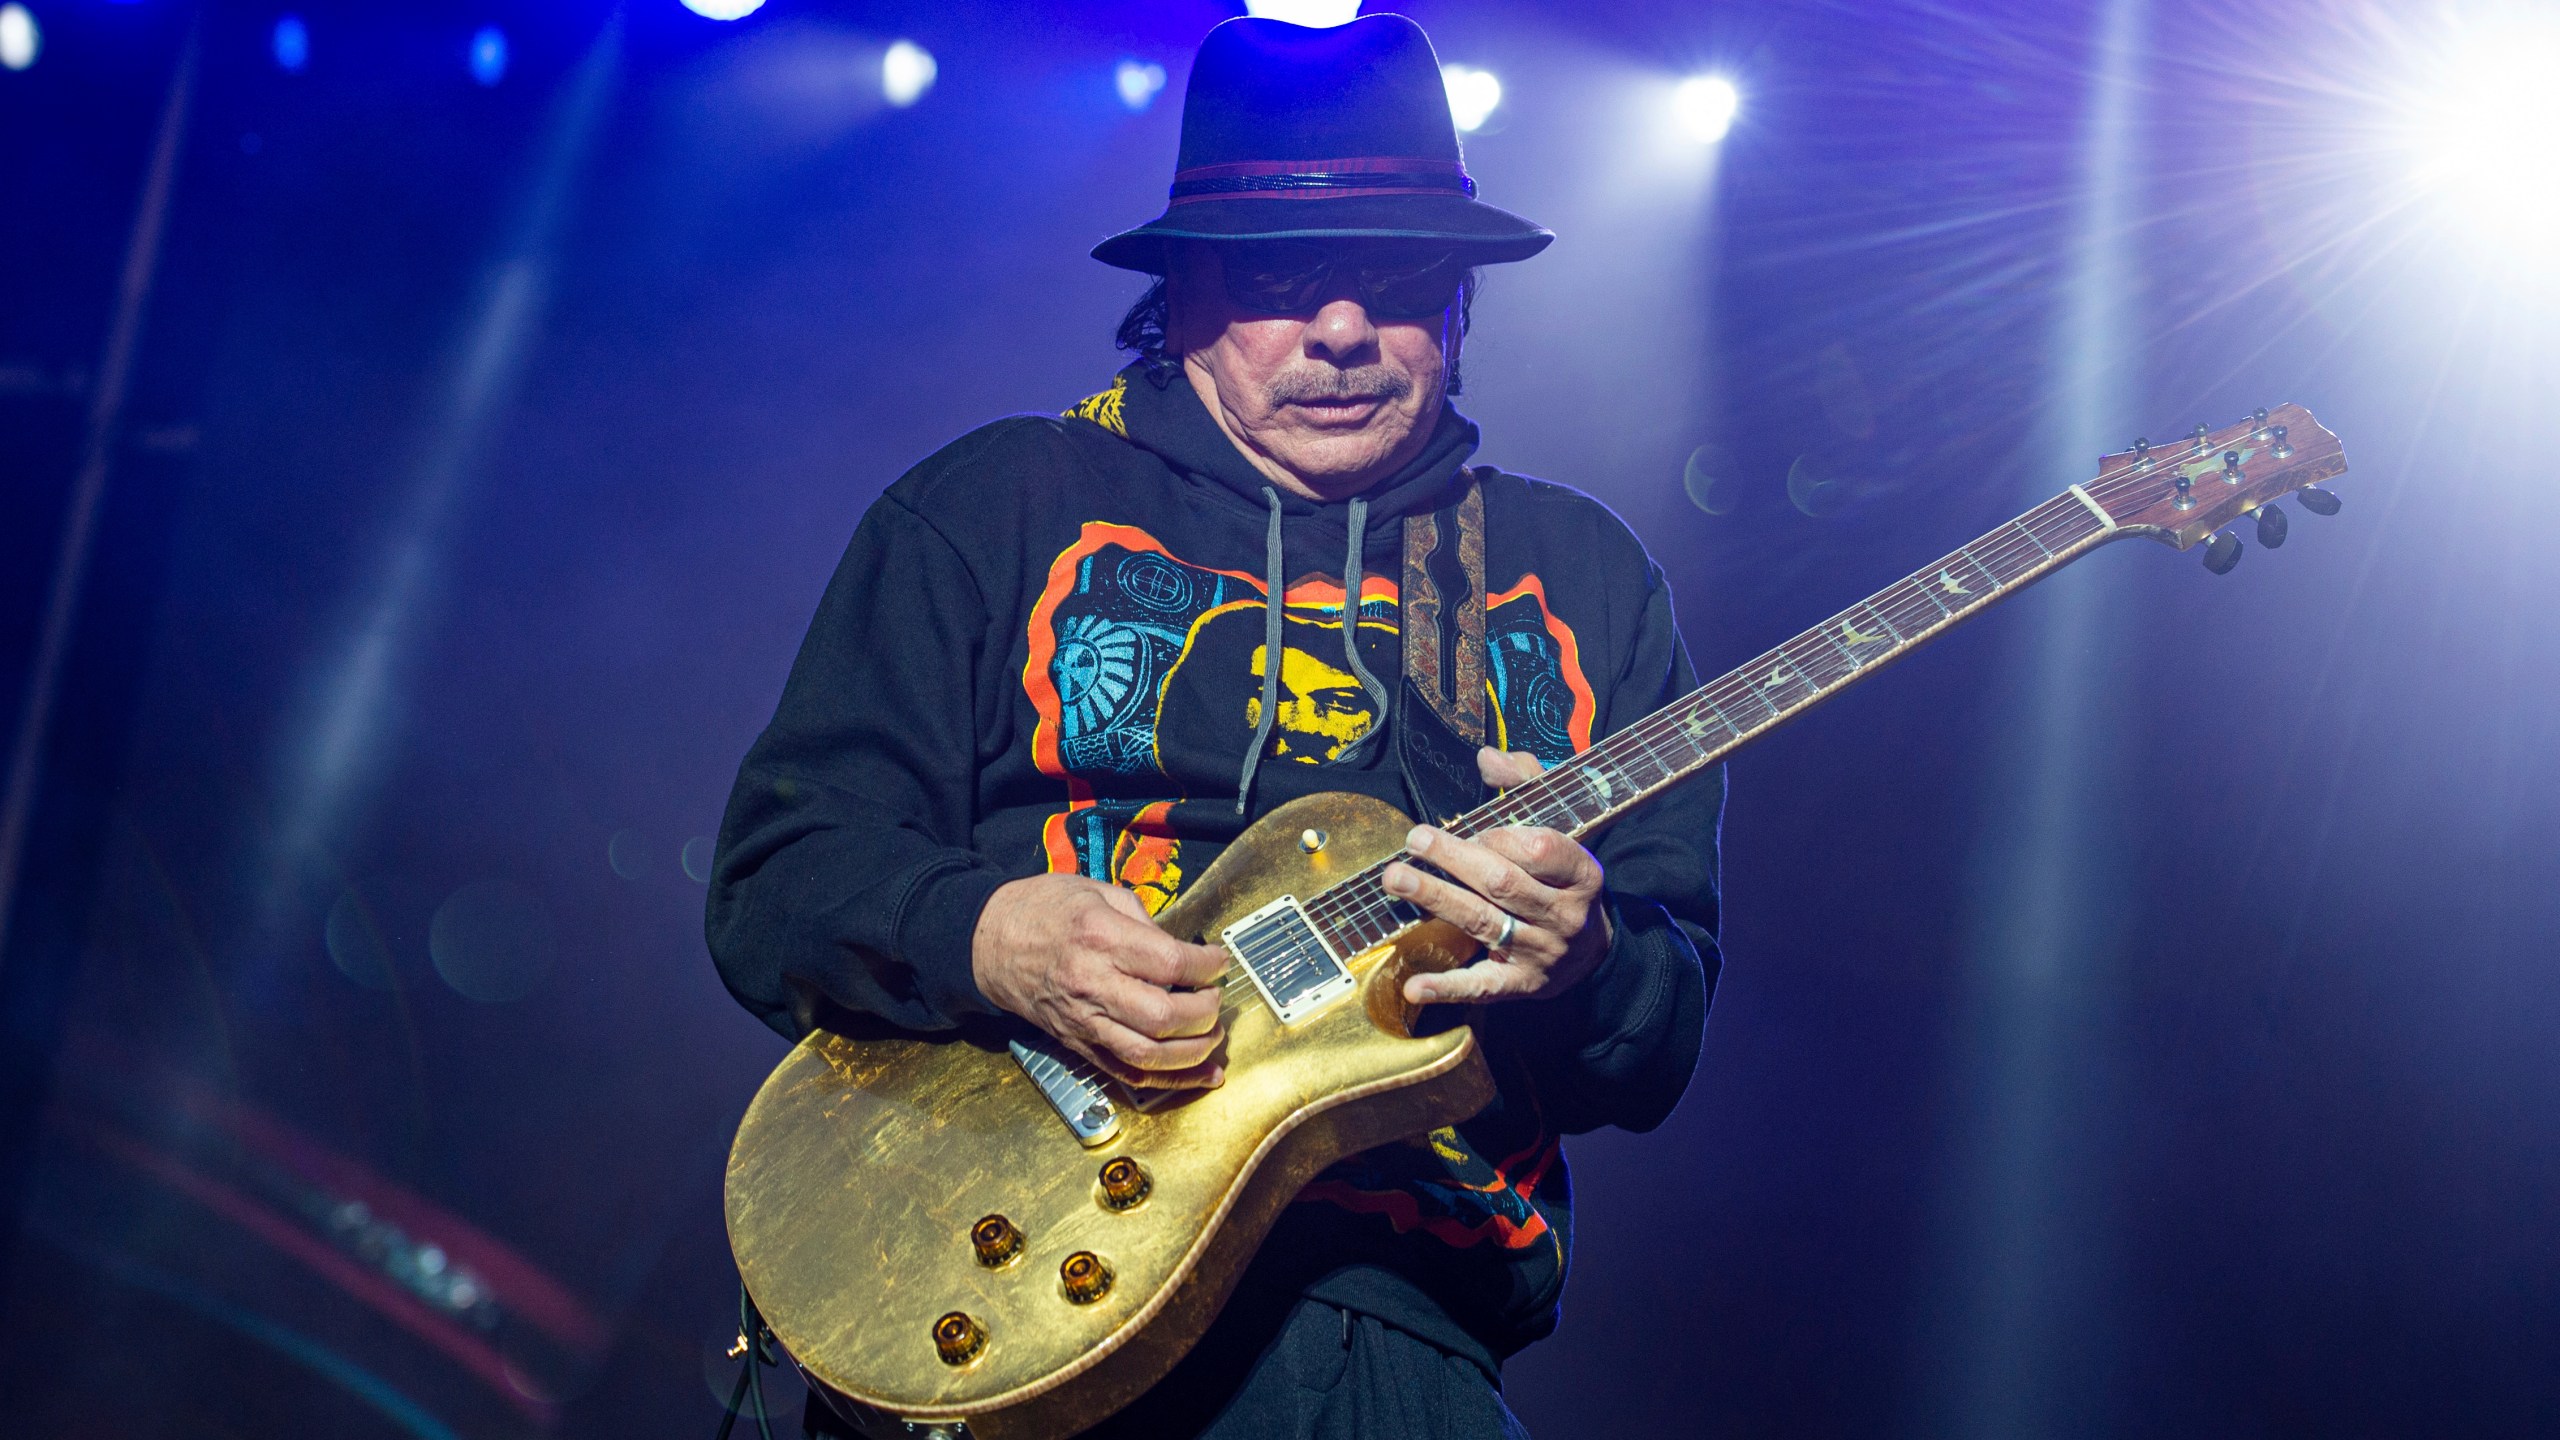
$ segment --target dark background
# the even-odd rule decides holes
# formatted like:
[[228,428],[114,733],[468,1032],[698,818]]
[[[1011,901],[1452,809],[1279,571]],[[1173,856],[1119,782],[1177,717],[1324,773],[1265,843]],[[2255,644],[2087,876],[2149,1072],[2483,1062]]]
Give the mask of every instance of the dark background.
[[[1489,275],[1465,369],[1488,460],[1583,486],[1629,519],[1670,573],[1702,671],[1732,664],[2091,471],[2098,449],[2297,399],[2347,439],[2346,511],[2218,579],[2157,546],[2117,546],[1733,762],[1727,962],[1696,1082],[1662,1131],[1574,1142],[1579,1248],[1560,1335],[1512,1363],[1509,1397],[1539,1434],[2539,1434],[2560,1425],[2560,863],[2560,567],[2551,562],[2555,302],[2392,184],[2375,116],[2427,71],[2371,13],[2315,4],[1412,4],[1445,58],[1497,71],[1506,99],[1467,153],[1487,197],[1562,234],[1548,256]],[[306,69],[271,59],[272,7],[51,0],[40,61],[0,86],[0,734],[16,736],[153,142],[184,56],[195,56],[159,258],[41,762],[0,974],[8,1027],[0,1403],[12,1434],[115,1437],[707,1435],[735,1318],[718,1199],[729,1130],[782,1045],[724,995],[701,944],[698,857],[836,555],[867,502],[913,460],[995,414],[1061,408],[1108,380],[1111,326],[1138,286],[1083,252],[1161,202],[1189,51],[1230,8],[1212,2],[773,4],[725,26],[661,0],[307,5]],[[1744,88],[1743,120],[1718,153],[1666,135],[1668,84],[1712,67]],[[912,109],[879,102],[880,48],[905,35],[939,57],[939,83]],[[1111,88],[1124,56],[1167,67],[1168,94],[1133,114]],[[482,24],[508,35],[504,79],[475,84],[463,56]],[[462,1271],[541,1313],[479,1328]]]

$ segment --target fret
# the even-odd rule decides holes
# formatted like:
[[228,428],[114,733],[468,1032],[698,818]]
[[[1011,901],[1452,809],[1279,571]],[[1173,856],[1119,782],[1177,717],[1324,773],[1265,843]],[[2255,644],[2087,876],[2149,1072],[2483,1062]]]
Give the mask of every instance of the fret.
[[1783,713],[1793,709],[1818,693],[1818,688],[1807,680],[1794,658],[1782,647],[1764,654],[1744,669],[1754,696],[1766,702],[1774,713]]
[[1742,671],[1735,671],[1713,683],[1720,687],[1714,702],[1739,737],[1764,727],[1776,718],[1779,709],[1759,689],[1751,685]]
[[1899,628],[1871,602],[1863,602],[1826,623],[1825,631],[1859,668],[1898,652],[1903,643]]
[[2051,554],[2059,554],[2086,539],[2105,532],[2107,525],[2098,512],[2067,492],[2031,510],[2017,522],[2028,529]]
[[1948,555],[1933,572],[1930,598],[1939,603],[1950,620],[1987,598],[2003,583],[1976,558],[1968,545]]
[[[1787,651],[1795,654],[1817,687],[1828,689],[1859,672],[1859,656],[1854,656],[1827,624],[1787,641]],[[1833,661],[1838,661],[1842,669],[1833,669]],[[1806,641],[1820,641],[1820,646],[1814,646]]]
[[2013,521],[1966,547],[1966,553],[1992,577],[1996,589],[2005,590],[2034,572],[2048,556],[2043,547]]
[[1869,604],[1891,618],[1900,637],[1906,642],[1933,629],[1951,617],[1952,612],[1930,594],[1935,581],[1924,575],[1914,575],[1897,582],[1879,593]]

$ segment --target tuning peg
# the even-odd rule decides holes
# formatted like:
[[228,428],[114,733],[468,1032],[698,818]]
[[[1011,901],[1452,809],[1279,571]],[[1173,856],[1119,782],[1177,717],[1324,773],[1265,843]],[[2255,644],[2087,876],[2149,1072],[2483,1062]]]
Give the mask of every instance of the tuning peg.
[[2263,440],[2267,434],[2268,410],[2262,407],[2257,409],[2245,418],[2252,424],[2251,439],[2256,440]]
[[2181,472],[2175,478],[2173,508],[2182,511],[2194,509],[2197,502],[2192,493],[2193,477]]
[[2210,449],[2210,428],[2204,423],[2200,421],[2189,436],[2199,453]]
[[2272,550],[2281,546],[2289,535],[2289,518],[2279,506],[2269,503],[2256,510],[2257,538],[2262,547]]
[[2217,575],[2228,574],[2239,562],[2243,549],[2241,541],[2229,531],[2216,533],[2207,544],[2202,561],[2205,568]]
[[2297,498],[2306,510],[2316,515],[2329,516],[2337,514],[2341,508],[2341,498],[2334,493],[2315,487],[2305,487],[2297,493]]
[[2270,434],[2273,441],[2271,453],[2277,459],[2289,458],[2295,453],[2288,441],[2288,427],[2282,425],[2271,426]]
[[2241,457],[2238,451],[2225,451],[2221,458],[2223,467],[2222,480],[2227,484],[2238,486],[2245,477],[2241,467]]
[[2136,438],[2132,445],[2135,459],[2135,468],[2140,471],[2147,471],[2153,468],[2156,462],[2150,454],[2151,442],[2146,438]]

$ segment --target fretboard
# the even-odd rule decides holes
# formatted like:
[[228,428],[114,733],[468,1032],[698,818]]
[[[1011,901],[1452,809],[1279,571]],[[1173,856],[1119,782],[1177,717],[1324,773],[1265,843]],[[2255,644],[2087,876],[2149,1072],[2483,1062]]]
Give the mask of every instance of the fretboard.
[[[1579,838],[1591,833],[1964,620],[2113,538],[2117,527],[2076,486],[1752,660],[1443,827],[1464,837],[1511,825],[1551,828]],[[1401,852],[1343,880],[1306,903],[1309,915],[1345,958],[1368,949],[1423,917],[1420,910],[1386,895],[1379,884],[1385,865],[1406,857]]]

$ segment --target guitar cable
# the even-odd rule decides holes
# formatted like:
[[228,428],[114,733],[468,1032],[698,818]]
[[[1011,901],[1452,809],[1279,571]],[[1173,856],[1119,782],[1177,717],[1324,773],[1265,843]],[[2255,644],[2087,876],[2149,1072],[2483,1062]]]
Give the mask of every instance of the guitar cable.
[[773,1440],[761,1379],[762,1366],[780,1362],[767,1348],[774,1338],[753,1304],[750,1296],[742,1283],[739,1294],[739,1333],[743,1354],[742,1371],[729,1397],[714,1440],[730,1440],[743,1401],[750,1398],[760,1440]]

